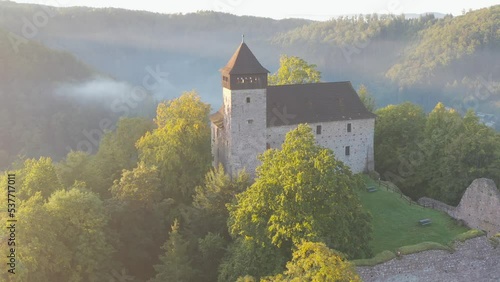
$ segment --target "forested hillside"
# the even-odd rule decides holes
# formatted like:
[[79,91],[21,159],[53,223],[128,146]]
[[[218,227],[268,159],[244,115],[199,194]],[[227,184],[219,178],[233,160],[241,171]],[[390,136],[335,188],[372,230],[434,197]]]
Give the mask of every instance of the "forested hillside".
[[[8,259],[16,268],[17,274],[0,273],[0,280],[12,282],[79,281],[360,281],[353,264],[348,260],[373,257],[375,240],[394,238],[385,235],[391,221],[374,216],[365,205],[369,196],[383,197],[389,194],[400,202],[386,207],[390,214],[398,213],[399,221],[411,222],[398,206],[411,204],[403,195],[381,190],[379,177],[397,184],[403,193],[415,199],[425,195],[455,206],[471,181],[482,176],[500,181],[500,134],[480,121],[472,109],[500,114],[498,71],[500,6],[470,12],[462,16],[438,18],[431,15],[410,19],[400,16],[377,15],[345,17],[323,22],[295,19],[279,20],[206,12],[183,15],[169,15],[114,9],[58,8],[1,1],[0,8],[0,180],[10,192],[0,194],[0,200],[10,208],[0,210],[0,220],[14,224],[0,232],[0,244],[7,246],[15,238],[15,247]],[[270,149],[261,154],[255,180],[244,170],[230,176],[222,166],[212,168],[210,114],[221,102],[220,69],[229,59],[243,34],[260,62],[271,71],[269,82],[276,85],[325,81],[352,80],[362,102],[377,115],[374,137],[375,170],[370,177],[354,174],[330,149],[319,146],[312,128],[304,123],[287,133],[281,148]],[[409,232],[421,241],[420,227],[416,219]],[[450,220],[443,228],[457,227]],[[417,103],[398,103],[407,99]],[[432,218],[433,227],[440,223]]]
[[[351,80],[355,86],[364,84],[375,99],[378,107],[408,101],[417,102],[428,112],[439,102],[456,109],[463,115],[468,109],[500,116],[499,85],[500,69],[496,63],[500,58],[500,6],[469,12],[461,16],[439,18],[429,15],[408,19],[401,15],[370,15],[340,18],[322,22],[297,19],[277,20],[204,11],[190,14],[164,14],[116,9],[62,8],[23,4],[4,1],[0,3],[0,27],[6,30],[10,36],[2,32],[2,75],[1,96],[8,98],[1,105],[6,127],[10,132],[1,147],[3,164],[9,163],[15,155],[20,153],[30,156],[49,155],[57,158],[65,154],[68,145],[75,149],[79,141],[90,139],[82,135],[82,130],[99,130],[99,122],[103,116],[110,116],[113,123],[119,115],[130,114],[130,110],[151,116],[157,100],[176,98],[184,91],[195,89],[215,110],[221,103],[220,75],[218,71],[227,61],[244,34],[248,43],[261,63],[273,73],[278,67],[280,55],[298,56],[319,67],[324,81]],[[132,87],[144,87],[151,79],[159,83],[145,89],[155,95],[146,106],[137,108],[125,103],[123,95]],[[94,84],[94,77],[97,71],[123,82],[107,78]],[[57,93],[70,92],[74,95],[60,95],[56,102],[51,99]],[[126,107],[110,107],[117,98]],[[90,100],[99,105],[86,108]],[[12,47],[13,40],[19,51]]]
[[468,12],[462,16],[437,18],[433,15],[407,18],[403,15],[363,15],[351,17],[342,17],[323,22],[296,19],[278,20],[246,16],[240,17],[224,13],[203,11],[190,14],[163,14],[115,9],[59,8],[1,2],[0,7],[0,26],[20,35],[26,24],[23,18],[31,22],[35,14],[41,12],[47,14],[48,20],[35,31],[34,38],[53,48],[67,50],[98,70],[138,86],[151,69],[157,70],[166,76],[166,82],[155,91],[158,97],[170,99],[177,96],[184,90],[197,89],[203,99],[217,108],[221,103],[219,70],[227,61],[244,33],[248,43],[262,64],[272,72],[277,70],[280,54],[298,56],[318,66],[325,81],[351,80],[355,85],[364,84],[373,93],[380,106],[409,100],[420,104],[429,112],[438,101],[459,109],[462,114],[469,108],[488,113],[500,115],[498,100],[498,68],[495,63],[499,57],[499,6]]
[[[36,42],[16,37],[7,31],[0,29],[0,121],[0,167],[4,167],[19,157],[27,157],[50,156],[58,159],[65,156],[70,150],[80,150],[96,153],[98,140],[104,129],[111,130],[121,113],[113,110],[109,104],[102,101],[113,101],[111,97],[104,99],[94,99],[78,96],[93,90],[84,88],[92,86],[88,83],[99,77],[108,83],[114,83],[109,78],[105,78],[90,67],[77,59],[68,52],[52,50]],[[95,89],[96,93],[104,94],[113,94],[104,89]],[[108,125],[103,129],[101,125],[104,120]],[[128,95],[123,92],[123,98]]]
[[92,76],[94,72],[87,66],[78,61],[69,53],[50,50],[36,42],[26,42],[18,46],[12,45],[10,35],[5,31],[0,29],[0,97],[2,101],[0,105],[1,131],[0,146],[0,166],[4,166],[12,161],[17,154],[24,154],[29,156],[52,155],[65,156],[63,144],[72,139],[80,136],[83,129],[79,122],[88,124],[92,123],[92,115],[82,114],[82,109],[73,105],[63,97],[55,97],[53,91],[57,84],[66,81],[81,81]]
[[[449,15],[439,19],[430,14],[415,18],[406,18],[401,15],[363,15],[352,17],[343,17],[324,22],[317,22],[297,19],[277,20],[254,17],[240,17],[225,13],[207,12],[168,15],[116,9],[57,8],[2,2],[0,6],[0,26],[21,35],[26,24],[23,18],[31,20],[37,12],[44,12],[48,18],[46,23],[37,28],[34,38],[54,48],[68,50],[85,62],[106,73],[138,85],[147,74],[146,67],[159,68],[168,78],[168,83],[157,91],[163,98],[173,98],[186,89],[196,88],[204,99],[217,107],[220,102],[220,79],[218,71],[226,62],[243,34],[262,64],[272,71],[277,68],[280,54],[297,55],[318,66],[325,80],[349,80],[357,84],[366,84],[381,105],[409,100],[420,103],[429,112],[439,100],[464,112],[467,106],[499,115],[498,105],[472,95],[479,88],[497,92],[498,69],[491,62],[498,60],[499,22],[499,6],[473,11],[457,17]],[[463,104],[464,97],[475,102]]]

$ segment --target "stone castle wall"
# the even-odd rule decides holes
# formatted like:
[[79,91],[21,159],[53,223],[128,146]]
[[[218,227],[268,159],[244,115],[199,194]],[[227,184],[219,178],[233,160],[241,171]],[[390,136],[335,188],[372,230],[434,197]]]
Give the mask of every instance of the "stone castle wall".
[[480,178],[473,181],[469,187],[466,190],[459,204],[456,208],[445,204],[439,201],[425,197],[418,200],[418,203],[423,206],[446,212],[452,217],[456,219],[463,220],[469,227],[486,231],[488,235],[493,235],[500,232],[500,192],[492,180],[484,178]]
[[463,220],[471,227],[487,231],[490,234],[500,233],[500,192],[492,180],[484,178],[480,178],[473,181],[471,185],[468,187],[454,213],[455,218]]
[[[368,119],[364,120],[355,120],[314,123],[308,124],[312,127],[317,143],[322,146],[333,150],[336,158],[342,161],[351,168],[354,173],[368,171],[372,171],[374,162],[373,149],[374,119]],[[298,125],[289,125],[285,126],[271,127],[267,129],[267,136],[268,142],[271,148],[280,148],[284,140],[286,135],[290,130],[295,129]],[[319,124],[321,127],[321,134],[317,134],[316,129]],[[347,132],[347,124],[351,123],[351,132]],[[349,155],[346,155],[346,146],[349,146]]]
[[255,170],[260,163],[256,157],[266,150],[266,129],[267,125],[266,114],[266,89],[229,90],[223,87],[223,91],[225,118],[224,127],[227,135],[226,160],[227,165],[226,169],[231,175],[235,175],[239,170],[244,169],[251,175],[254,176]]
[[418,200],[418,204],[422,206],[426,207],[445,212],[446,213],[452,217],[455,218],[455,207],[451,206],[437,200],[425,197],[423,197]]

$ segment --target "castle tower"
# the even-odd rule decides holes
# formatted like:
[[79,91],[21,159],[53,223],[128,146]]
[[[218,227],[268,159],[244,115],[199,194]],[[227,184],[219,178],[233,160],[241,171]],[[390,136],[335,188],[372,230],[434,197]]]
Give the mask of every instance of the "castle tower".
[[266,150],[266,106],[267,76],[269,71],[262,66],[248,47],[243,41],[225,67],[221,69],[223,93],[223,104],[219,112],[211,116],[212,122],[212,139],[216,141],[212,148],[214,159],[214,164],[222,163],[229,174],[234,175],[243,168],[254,177],[255,168],[260,164],[256,157]]

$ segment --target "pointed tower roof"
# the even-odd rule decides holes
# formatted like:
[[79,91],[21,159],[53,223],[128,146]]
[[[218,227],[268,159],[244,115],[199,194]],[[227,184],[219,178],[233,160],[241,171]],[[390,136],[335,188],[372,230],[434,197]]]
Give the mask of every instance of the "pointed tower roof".
[[256,74],[269,73],[269,71],[262,66],[246,44],[247,43],[242,42],[225,67],[220,70],[224,73],[233,74]]

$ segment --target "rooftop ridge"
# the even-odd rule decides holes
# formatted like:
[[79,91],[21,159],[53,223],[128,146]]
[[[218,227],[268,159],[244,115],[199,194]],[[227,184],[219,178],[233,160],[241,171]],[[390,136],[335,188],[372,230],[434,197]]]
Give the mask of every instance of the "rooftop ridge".
[[242,74],[257,74],[270,73],[267,69],[263,67],[249,48],[247,44],[243,41],[232,56],[226,65],[226,66],[221,69],[221,72],[229,74],[237,75]]

